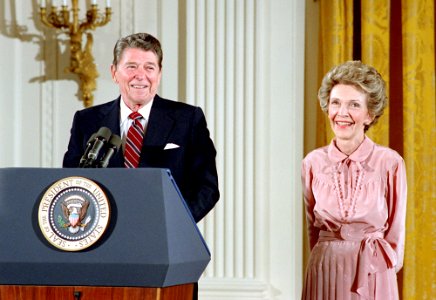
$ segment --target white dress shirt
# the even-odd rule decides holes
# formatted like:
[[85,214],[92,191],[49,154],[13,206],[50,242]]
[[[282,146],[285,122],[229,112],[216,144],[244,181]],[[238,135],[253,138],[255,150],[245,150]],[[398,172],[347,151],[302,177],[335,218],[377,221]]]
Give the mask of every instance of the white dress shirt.
[[[124,102],[122,98],[121,97],[120,106],[120,134],[121,134],[123,150],[124,152],[127,133],[130,127],[133,122],[133,120],[128,118],[129,115],[133,112]],[[138,111],[143,117],[140,121],[144,129],[144,134],[145,134],[150,113],[150,112],[154,99],[152,99],[149,103],[139,109]]]

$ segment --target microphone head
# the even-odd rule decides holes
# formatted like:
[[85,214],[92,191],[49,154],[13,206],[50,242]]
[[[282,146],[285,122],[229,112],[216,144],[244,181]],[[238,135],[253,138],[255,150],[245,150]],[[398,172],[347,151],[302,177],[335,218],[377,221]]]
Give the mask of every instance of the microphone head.
[[95,133],[96,137],[92,143],[92,147],[89,151],[87,155],[86,161],[83,164],[85,168],[88,167],[92,167],[95,165],[95,161],[97,160],[100,155],[100,151],[104,146],[110,138],[112,134],[110,129],[106,127],[102,127]]
[[116,150],[117,151],[121,145],[122,141],[120,136],[113,134],[110,138],[108,142],[111,146],[113,146]]
[[86,148],[84,153],[81,158],[79,162],[79,167],[83,167],[86,163],[86,161],[88,157],[88,155],[93,145],[93,144],[97,137],[97,133],[93,133],[89,139],[88,139]]
[[100,161],[97,166],[98,167],[102,168],[106,168],[108,165],[111,158],[118,150],[122,142],[120,136],[116,135],[112,135],[106,145],[107,149],[105,154]]
[[88,145],[92,143],[97,137],[97,133],[93,133],[89,139],[87,143]]
[[112,134],[111,130],[109,128],[105,127],[101,127],[96,134],[97,136],[97,137],[101,138],[106,141],[109,140]]

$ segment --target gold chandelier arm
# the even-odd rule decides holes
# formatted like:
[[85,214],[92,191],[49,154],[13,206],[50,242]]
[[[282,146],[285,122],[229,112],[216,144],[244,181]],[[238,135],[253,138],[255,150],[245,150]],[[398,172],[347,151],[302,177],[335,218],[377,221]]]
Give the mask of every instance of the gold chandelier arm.
[[80,30],[83,32],[87,30],[94,30],[95,28],[103,26],[110,22],[112,12],[110,7],[106,7],[105,12],[105,14],[103,14],[98,12],[97,5],[92,5],[90,10],[87,11],[86,17],[86,21],[82,22],[80,25]]
[[[86,13],[86,18],[81,23],[79,20],[79,15],[78,0],[71,0],[72,4],[71,10],[67,5],[62,5],[59,11],[58,7],[52,6],[49,14],[44,1],[40,8],[40,18],[42,23],[48,27],[57,29],[61,29],[70,37],[70,65],[66,71],[76,74],[79,78],[81,95],[85,107],[92,106],[93,98],[92,92],[96,89],[96,80],[98,74],[92,53],[93,36],[89,31],[105,25],[110,22],[112,11],[110,6],[106,7],[104,13],[99,12],[97,4],[93,3]],[[87,42],[84,48],[82,48],[82,37],[85,33]]]
[[68,20],[69,18],[69,12],[63,7],[60,13],[56,7],[52,7],[52,9],[50,13],[48,13],[46,8],[41,6],[40,10],[40,14],[41,22],[45,25],[51,28],[60,29],[65,29],[69,28]]

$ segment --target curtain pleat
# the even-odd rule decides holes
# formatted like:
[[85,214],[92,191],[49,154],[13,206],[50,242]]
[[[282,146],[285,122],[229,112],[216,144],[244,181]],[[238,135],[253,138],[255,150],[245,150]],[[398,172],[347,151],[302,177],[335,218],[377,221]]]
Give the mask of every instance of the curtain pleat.
[[[353,0],[320,0],[320,39],[319,76],[318,81],[321,82],[321,79],[330,68],[347,60],[351,60],[353,56]],[[318,147],[326,145],[333,138],[333,134],[330,128],[329,121],[325,114],[318,108],[317,117],[318,129],[316,143]]]
[[[389,0],[371,0],[371,1],[361,1],[361,23],[362,31],[361,42],[362,62],[374,66],[381,74],[389,87],[390,72],[389,74],[390,63],[388,58],[390,47],[389,43],[390,39],[389,28],[390,30],[389,17]],[[389,145],[389,106],[384,110],[384,115],[379,119],[377,124],[372,127],[368,132],[368,136],[375,142],[382,145]]]
[[435,15],[435,0],[402,0],[403,44],[403,82],[404,120],[403,127],[404,151],[408,180],[408,200],[405,261],[403,274],[404,279],[403,292],[403,299],[434,299],[436,292],[436,249],[435,245],[436,231],[436,221],[434,204],[436,200],[435,190],[436,182],[436,146],[435,135],[436,131],[435,110],[436,95],[435,90]]

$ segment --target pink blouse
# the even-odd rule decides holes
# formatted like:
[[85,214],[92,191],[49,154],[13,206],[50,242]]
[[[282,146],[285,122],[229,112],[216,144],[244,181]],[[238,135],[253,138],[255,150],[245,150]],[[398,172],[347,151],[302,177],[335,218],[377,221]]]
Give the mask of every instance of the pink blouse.
[[333,139],[330,145],[314,150],[305,157],[302,164],[302,179],[309,239],[311,251],[320,241],[356,241],[361,244],[357,249],[359,258],[356,262],[353,272],[355,279],[358,283],[355,292],[364,295],[368,293],[368,274],[385,271],[390,268],[394,268],[397,273],[403,265],[405,234],[405,225],[407,186],[404,161],[398,153],[391,149],[376,144],[366,136],[362,143],[355,152],[348,156],[338,150]]

